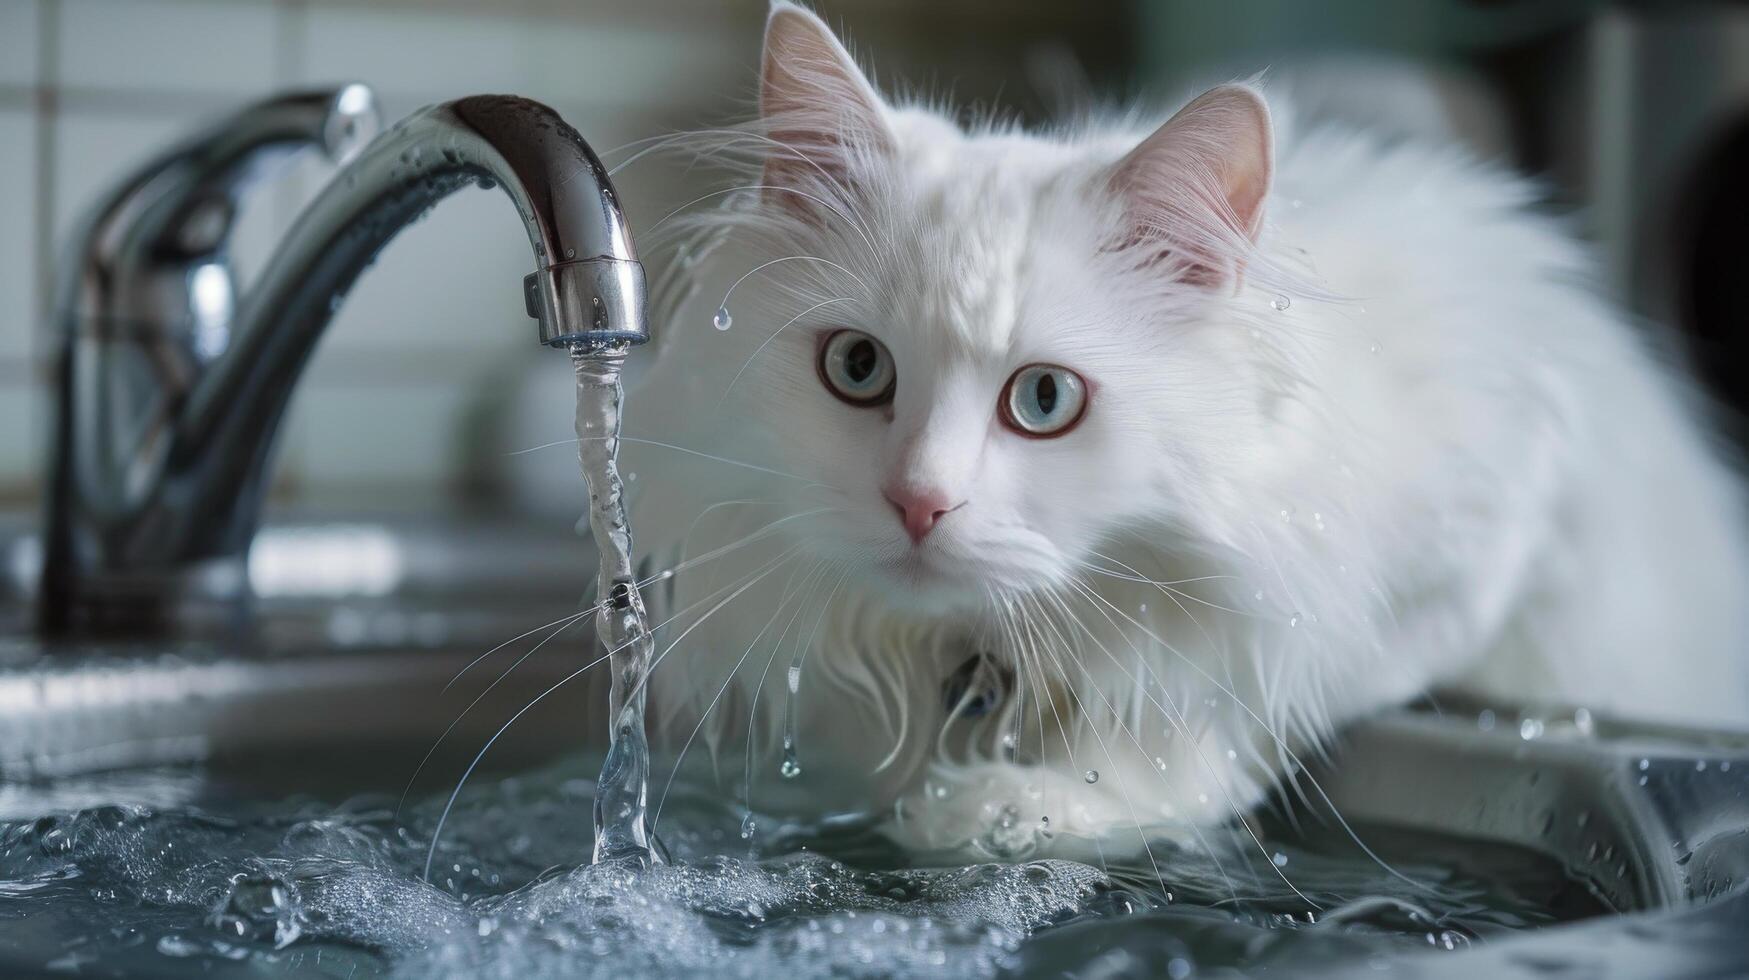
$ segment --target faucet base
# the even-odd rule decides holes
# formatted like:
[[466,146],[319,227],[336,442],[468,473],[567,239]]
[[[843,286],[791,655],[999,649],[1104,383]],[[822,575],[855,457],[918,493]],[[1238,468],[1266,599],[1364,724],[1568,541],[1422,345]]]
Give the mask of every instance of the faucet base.
[[237,636],[249,629],[253,599],[244,556],[223,556],[172,568],[111,570],[78,576],[76,589],[45,588],[38,605],[38,630],[45,636],[101,636],[133,638],[156,636]]

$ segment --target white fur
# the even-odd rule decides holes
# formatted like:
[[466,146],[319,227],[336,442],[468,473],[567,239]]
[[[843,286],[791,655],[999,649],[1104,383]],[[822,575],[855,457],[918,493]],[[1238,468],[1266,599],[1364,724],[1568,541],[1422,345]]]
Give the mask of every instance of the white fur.
[[[676,575],[663,647],[703,613],[716,609],[664,657],[651,682],[667,748],[712,757],[731,786],[748,758],[755,806],[898,809],[891,832],[916,847],[985,847],[1004,819],[1082,831],[1176,819],[1189,836],[1254,804],[1344,723],[1438,687],[1664,719],[1741,725],[1749,720],[1749,566],[1739,486],[1685,406],[1680,384],[1590,281],[1589,256],[1555,221],[1532,212],[1532,187],[1453,148],[1383,140],[1353,129],[1290,125],[1283,92],[1270,92],[1275,172],[1255,242],[1202,242],[1229,251],[1234,274],[1211,285],[1111,246],[1128,218],[1108,176],[1155,128],[1129,121],[1040,134],[992,124],[966,131],[928,107],[881,104],[813,14],[779,3],[767,45],[797,89],[766,95],[767,124],[710,143],[713,158],[768,161],[772,137],[830,123],[851,135],[796,156],[779,176],[800,192],[746,191],[688,226],[714,249],[697,295],[670,323],[656,371],[630,401],[632,432],[766,468],[759,470],[634,443],[640,544],[669,559],[697,556],[780,521],[752,544]],[[1086,421],[1059,440],[1023,440],[997,421],[997,392],[1016,367],[1041,360],[1074,368],[1093,388]],[[890,413],[835,401],[815,376],[816,332],[843,325],[870,332],[892,349],[900,380]],[[991,718],[948,721],[941,682],[975,647],[1017,666],[1020,690]],[[879,490],[892,480],[935,485],[968,502],[914,548]],[[790,666],[799,664],[799,779],[776,777]],[[730,294],[733,329],[718,333],[708,321],[729,282],[774,258]],[[822,92],[814,118],[783,102]],[[1005,761],[1001,739],[1017,730],[1019,761]]]

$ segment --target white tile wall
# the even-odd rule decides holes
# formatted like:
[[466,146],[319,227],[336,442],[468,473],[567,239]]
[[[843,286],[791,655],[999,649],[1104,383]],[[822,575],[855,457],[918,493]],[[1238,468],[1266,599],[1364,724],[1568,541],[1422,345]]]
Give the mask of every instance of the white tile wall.
[[76,89],[102,89],[121,92],[198,92],[242,98],[271,89],[275,82],[275,10],[270,4],[255,2],[204,2],[200,0],[59,0],[58,58],[60,84]]
[[739,84],[750,91],[752,77],[748,53],[757,49],[757,21],[751,21],[744,45],[731,43],[718,18],[707,16],[691,30],[686,23],[668,24],[660,31],[638,26],[605,24],[587,18],[545,21],[516,15],[368,10],[345,7],[312,7],[304,17],[301,49],[306,54],[301,78],[312,82],[359,78],[392,95],[412,94],[440,98],[487,92],[513,92],[548,102],[645,106],[691,101]]
[[28,86],[35,83],[38,70],[38,36],[39,0],[6,0],[0,3],[0,85]]
[[[34,205],[36,193],[36,126],[33,112],[0,109],[0,189],[0,360],[22,360],[28,356],[35,319],[36,302],[35,281],[36,275]],[[0,441],[8,436],[0,429]]]

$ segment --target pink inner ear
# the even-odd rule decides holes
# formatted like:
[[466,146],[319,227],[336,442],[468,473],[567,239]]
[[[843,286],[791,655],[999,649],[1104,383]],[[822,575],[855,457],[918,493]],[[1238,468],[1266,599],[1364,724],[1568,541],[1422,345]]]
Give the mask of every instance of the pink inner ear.
[[1272,136],[1267,106],[1252,88],[1230,84],[1213,90],[1188,104],[1122,160],[1113,171],[1109,183],[1124,201],[1129,222],[1116,247],[1123,250],[1145,248],[1140,261],[1148,265],[1168,265],[1182,280],[1210,285],[1236,278],[1261,227],[1272,171]]
[[[777,188],[837,192],[848,186],[853,155],[882,149],[890,143],[879,97],[829,28],[815,15],[797,6],[776,6],[767,24],[761,83],[761,113],[769,138],[782,145],[770,148],[763,182]],[[807,198],[780,191],[768,194],[788,207],[806,207]]]

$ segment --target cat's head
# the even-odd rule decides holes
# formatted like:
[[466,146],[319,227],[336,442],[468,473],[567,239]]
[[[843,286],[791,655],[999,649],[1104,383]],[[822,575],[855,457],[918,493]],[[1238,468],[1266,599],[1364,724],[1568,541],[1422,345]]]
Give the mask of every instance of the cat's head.
[[938,112],[885,102],[825,25],[805,9],[779,3],[768,21],[761,85],[761,190],[741,229],[759,270],[737,290],[756,297],[757,321],[737,314],[754,424],[775,436],[785,470],[813,482],[835,510],[807,530],[808,545],[910,595],[952,607],[1083,578],[1103,542],[1126,529],[1194,525],[1245,467],[1261,421],[1257,369],[1246,331],[1231,314],[1238,282],[1262,222],[1272,163],[1269,111],[1253,88],[1219,87],[1191,103],[1157,130],[1039,136],[992,124],[965,130]]

